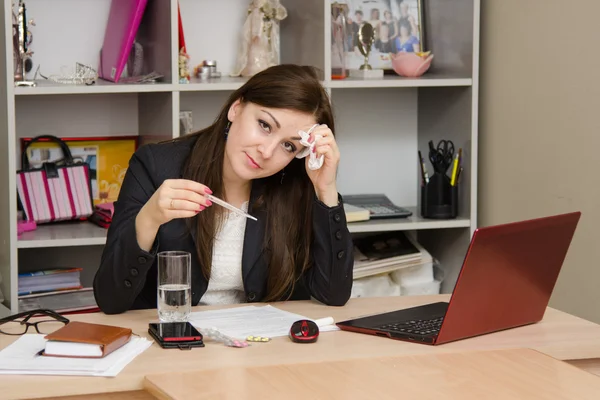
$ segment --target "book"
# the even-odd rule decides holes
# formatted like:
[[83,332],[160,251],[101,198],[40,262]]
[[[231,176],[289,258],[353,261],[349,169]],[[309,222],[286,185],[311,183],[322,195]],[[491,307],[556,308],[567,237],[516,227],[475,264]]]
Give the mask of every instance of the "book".
[[106,325],[88,323],[77,321],[72,321],[63,327],[45,337],[47,341],[42,355],[47,356],[102,358],[126,344],[131,338],[132,330],[128,328]]
[[18,276],[18,296],[24,295],[62,290],[80,289],[82,286],[80,280],[80,274],[83,268],[58,268],[39,271],[20,273]]
[[414,255],[420,257],[420,251],[406,236],[403,232],[386,232],[378,234],[372,235],[354,240],[355,247],[369,260],[379,260],[393,257]]

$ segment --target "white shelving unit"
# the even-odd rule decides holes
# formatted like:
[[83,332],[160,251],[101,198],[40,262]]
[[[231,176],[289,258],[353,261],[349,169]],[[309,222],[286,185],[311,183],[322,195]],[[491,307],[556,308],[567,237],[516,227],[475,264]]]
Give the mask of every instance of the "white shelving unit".
[[[425,25],[428,47],[436,55],[430,71],[422,77],[414,79],[390,75],[378,80],[332,80],[330,72],[330,0],[282,0],[289,16],[281,23],[281,62],[314,65],[324,72],[322,82],[331,96],[336,116],[336,135],[342,154],[338,183],[341,194],[373,192],[386,193],[395,203],[411,208],[414,216],[404,219],[351,223],[348,228],[354,233],[402,230],[416,232],[417,238],[442,264],[446,277],[441,290],[447,293],[452,290],[477,219],[477,152],[479,21],[480,0],[425,0]],[[116,84],[100,80],[93,86],[70,86],[39,81],[37,87],[14,87],[12,68],[11,9],[10,0],[5,0],[0,13],[4,26],[1,35],[0,50],[6,59],[0,65],[0,184],[5,189],[0,192],[0,288],[5,298],[5,311],[17,312],[18,273],[44,267],[85,264],[84,285],[90,285],[106,238],[106,230],[87,222],[73,222],[41,226],[17,239],[16,218],[16,172],[20,166],[20,138],[47,133],[62,137],[139,135],[140,145],[179,136],[179,110],[192,110],[195,130],[210,124],[227,96],[245,82],[245,78],[228,76],[235,63],[241,28],[249,0],[214,1],[210,0],[179,0],[186,40],[192,68],[204,59],[215,59],[224,78],[207,82],[194,81],[179,85],[177,77],[177,0],[150,0],[138,36],[148,55],[148,68],[164,74],[164,82],[151,84]],[[79,62],[95,66],[111,0],[80,0],[75,7],[69,0],[27,0],[28,17],[35,19],[33,50],[34,70],[39,64],[46,75],[59,73],[62,66]],[[465,172],[461,179],[459,217],[451,220],[432,220],[419,217],[420,194],[417,149],[427,155],[427,141],[450,139],[463,150]],[[78,32],[86,41],[72,39],[72,32]]]

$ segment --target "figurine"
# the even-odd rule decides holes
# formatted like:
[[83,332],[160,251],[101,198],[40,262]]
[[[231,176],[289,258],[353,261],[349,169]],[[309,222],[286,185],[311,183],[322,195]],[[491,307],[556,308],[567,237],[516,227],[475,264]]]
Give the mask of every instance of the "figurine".
[[189,63],[189,59],[190,59],[189,55],[185,51],[183,47],[179,53],[178,59],[179,79],[179,83],[185,84],[190,82]]
[[[26,81],[26,73],[30,71],[33,65],[31,57],[33,53],[29,48],[32,41],[32,35],[28,28],[28,25],[36,26],[33,20],[27,21],[26,16],[26,7],[23,0],[19,0],[17,13],[12,12],[12,16],[13,22],[12,26],[13,34],[13,49],[14,77],[15,85],[20,86],[36,86],[35,81]],[[11,4],[14,8],[14,3]]]
[[281,5],[279,0],[252,0],[249,7],[247,18],[244,24],[242,39],[238,53],[237,65],[232,75],[248,77],[253,75],[269,67],[279,64],[280,58],[279,22],[287,17],[287,10]]

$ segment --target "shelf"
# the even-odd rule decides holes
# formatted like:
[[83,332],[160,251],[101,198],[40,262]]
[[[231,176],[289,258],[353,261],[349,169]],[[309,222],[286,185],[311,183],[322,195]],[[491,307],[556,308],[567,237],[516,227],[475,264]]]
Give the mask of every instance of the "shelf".
[[468,86],[472,86],[472,79],[467,77],[458,77],[448,74],[426,74],[419,78],[407,78],[394,75],[384,75],[383,79],[371,79],[349,78],[341,80],[333,80],[326,83],[327,87],[337,89],[368,88],[390,88],[413,87],[447,87]]
[[65,223],[44,224],[38,226],[36,230],[30,232],[26,232],[18,239],[17,246],[19,248],[67,247],[76,246],[101,245],[106,243],[107,229],[99,227],[90,222],[63,222]]
[[94,85],[77,85],[63,84],[42,80],[36,81],[38,86],[32,87],[14,87],[15,95],[23,96],[24,95],[55,95],[78,94],[98,94],[121,93],[136,93],[159,92],[170,92],[174,90],[174,85],[167,83],[155,83],[129,84],[115,83],[99,79]]
[[[24,233],[18,241],[18,248],[68,247],[75,246],[104,245],[106,241],[107,229],[99,227],[89,222],[65,222],[38,226],[35,231]],[[416,209],[409,207],[414,215],[408,218],[364,221],[348,223],[348,227],[351,233],[358,233],[388,231],[413,230],[453,228],[461,228],[470,227],[470,220],[466,218],[461,218],[450,220],[434,220],[426,219],[416,216]]]
[[190,83],[184,84],[175,84],[176,90],[183,91],[232,91],[236,90],[244,84],[249,79],[245,77],[223,77],[219,78],[213,78],[205,81],[195,78],[191,79]]
[[[247,81],[247,77],[224,77],[205,81],[194,78],[187,84],[154,83],[136,84],[128,84],[114,83],[99,79],[93,86],[61,84],[48,81],[37,81],[37,87],[15,87],[15,95],[19,96],[34,95],[98,94],[125,93],[169,92],[174,91],[188,92],[215,91],[235,91]],[[472,86],[472,78],[458,78],[447,75],[431,74],[418,78],[405,78],[398,76],[386,76],[382,79],[369,79],[347,78],[343,80],[335,80],[323,83],[326,87],[336,89],[369,88],[432,87],[443,87]]]
[[419,216],[416,207],[406,207],[414,213],[411,217],[405,218],[400,218],[373,220],[361,222],[354,222],[348,223],[348,228],[351,233],[365,233],[372,232],[395,231],[422,230],[429,229],[464,228],[471,227],[471,221],[467,218],[461,218],[445,220],[440,220],[426,219]]

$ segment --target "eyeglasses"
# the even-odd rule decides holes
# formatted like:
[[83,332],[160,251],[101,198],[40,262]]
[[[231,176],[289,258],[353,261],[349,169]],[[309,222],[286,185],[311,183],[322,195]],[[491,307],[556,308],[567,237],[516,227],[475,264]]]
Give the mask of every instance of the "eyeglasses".
[[[16,314],[0,319],[0,333],[8,335],[22,335],[26,333],[30,327],[34,327],[38,334],[49,334],[61,328],[70,322],[67,318],[51,310],[45,309],[38,309]],[[35,322],[29,322],[30,319],[35,317],[43,317],[43,319]]]

